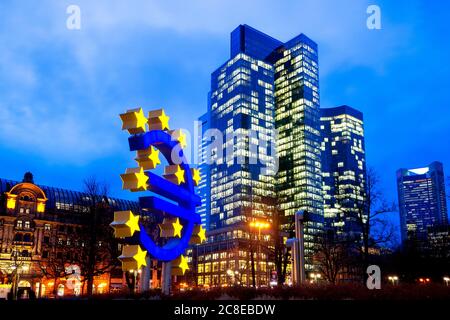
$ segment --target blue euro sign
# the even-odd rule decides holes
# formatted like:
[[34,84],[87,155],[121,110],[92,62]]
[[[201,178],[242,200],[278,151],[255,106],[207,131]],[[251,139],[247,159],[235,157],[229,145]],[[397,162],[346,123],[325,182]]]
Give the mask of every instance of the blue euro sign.
[[174,141],[169,133],[161,130],[153,130],[146,133],[129,137],[129,146],[131,151],[146,149],[152,146],[160,151],[170,165],[175,164],[172,159],[172,150],[176,147],[180,149],[178,159],[181,160],[180,166],[185,175],[185,183],[177,185],[151,172],[147,171],[145,173],[149,177],[148,190],[172,201],[172,203],[160,197],[149,196],[138,198],[141,208],[150,210],[154,212],[166,213],[179,218],[183,226],[181,238],[174,238],[170,240],[162,247],[158,246],[145,231],[144,227],[140,225],[141,230],[139,238],[141,245],[154,257],[162,261],[170,261],[175,259],[184,253],[189,244],[195,225],[201,223],[200,217],[195,211],[196,206],[200,205],[201,201],[195,192],[191,171],[183,152],[179,145],[178,141]]

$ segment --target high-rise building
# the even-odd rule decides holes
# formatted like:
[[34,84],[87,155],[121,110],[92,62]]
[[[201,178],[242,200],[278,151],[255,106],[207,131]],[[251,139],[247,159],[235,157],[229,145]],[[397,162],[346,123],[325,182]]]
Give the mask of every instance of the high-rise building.
[[443,167],[442,163],[436,161],[423,168],[407,169],[402,168],[397,171],[397,182],[400,216],[400,222],[402,242],[411,241],[416,241],[421,242],[427,240],[427,234],[429,228],[448,224],[447,209],[445,189],[445,181]]
[[319,89],[318,52],[317,44],[303,34],[301,34],[276,49],[269,58],[275,69],[275,124],[278,131],[277,149],[279,160],[279,168],[276,180],[276,190],[280,214],[285,217],[285,229],[292,229],[292,223],[295,212],[305,210],[305,253],[306,263],[305,267],[307,271],[313,270],[312,257],[316,240],[323,228],[323,202],[321,169]]
[[198,126],[197,130],[198,134],[198,151],[199,159],[198,168],[200,172],[200,177],[201,179],[198,186],[198,194],[201,199],[201,205],[197,208],[197,212],[201,218],[201,223],[203,227],[207,230],[209,230],[210,195],[210,179],[209,175],[210,173],[209,166],[207,162],[208,149],[207,142],[208,136],[203,134],[208,132],[209,127],[210,123],[209,113],[206,113],[198,119]]
[[364,214],[360,206],[365,202],[366,190],[366,169],[364,135],[363,120],[363,113],[346,105],[333,108],[321,109],[322,157],[322,166],[323,186],[324,208],[325,228],[337,235],[342,237],[356,239],[360,236],[361,228],[360,215]]
[[[197,247],[194,259],[197,261],[198,285],[223,285],[238,281],[245,285],[252,285],[252,269],[255,269],[256,285],[268,285],[268,273],[274,267],[268,260],[267,245],[264,249],[260,248],[260,241],[269,239],[267,232],[251,229],[249,223],[255,220],[269,222],[274,211],[274,182],[275,164],[271,161],[270,146],[272,133],[274,129],[274,67],[255,55],[248,55],[247,51],[257,49],[240,41],[242,36],[239,32],[249,32],[258,37],[262,34],[254,30],[240,27],[232,33],[232,57],[212,74],[208,113],[201,118],[202,123],[209,122],[207,127],[214,131],[206,135],[200,148],[204,154],[201,161],[210,190],[202,195],[208,198],[206,202],[208,239],[207,243]],[[262,48],[266,45],[263,38],[256,38]],[[243,46],[241,50],[235,46]],[[232,272],[232,279],[228,273]]]
[[[307,258],[307,269],[312,270],[313,241],[323,227],[323,208],[321,166],[317,45],[303,34],[284,43],[246,25],[240,25],[231,34],[230,59],[212,74],[207,114],[201,120],[208,118],[208,128],[222,133],[224,137],[204,140],[200,150],[206,150],[212,160],[204,169],[210,186],[209,194],[204,193],[210,206],[206,209],[208,236],[207,243],[196,247],[194,259],[197,263],[198,283],[202,285],[223,285],[237,282],[250,286],[255,271],[257,285],[267,285],[274,264],[269,260],[271,241],[271,230],[262,230],[261,225],[269,224],[274,213],[291,218],[295,212],[304,209],[307,213],[308,219],[305,225],[305,254]],[[279,159],[279,169],[273,159],[272,147],[276,141]],[[250,221],[264,221],[257,227],[252,229]],[[279,133],[277,142],[273,134],[275,128]],[[285,219],[285,226],[290,228],[289,219]],[[222,138],[224,148],[216,142]],[[228,158],[230,151],[235,157]],[[256,250],[256,258],[251,259]]]

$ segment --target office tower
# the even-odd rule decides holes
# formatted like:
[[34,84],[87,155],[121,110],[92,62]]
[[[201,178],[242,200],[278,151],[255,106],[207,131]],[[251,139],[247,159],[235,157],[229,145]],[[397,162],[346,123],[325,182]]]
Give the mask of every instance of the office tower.
[[402,243],[417,241],[419,243],[427,240],[427,236],[428,228],[433,227],[447,225],[448,223],[445,189],[445,181],[443,167],[442,163],[435,161],[426,167],[413,169],[406,169],[402,168],[397,171],[397,182],[399,205]]
[[[255,221],[270,222],[274,209],[274,183],[275,165],[271,160],[271,150],[270,143],[274,144],[272,133],[274,129],[274,71],[273,66],[254,55],[250,56],[246,51],[253,48],[240,41],[242,36],[236,30],[232,35],[232,57],[212,74],[210,95],[207,115],[209,123],[208,127],[212,129],[213,138],[204,139],[203,149],[206,153],[206,160],[201,160],[210,164],[207,169],[210,188],[209,200],[208,235],[208,242],[195,248],[198,275],[197,280],[199,285],[223,285],[239,283],[250,287],[253,283],[253,267],[255,271],[255,284],[259,286],[268,285],[269,273],[273,268],[273,263],[268,261],[269,253],[267,244],[262,249],[261,242],[269,242],[270,236],[266,230],[251,229],[250,222]],[[259,38],[258,43],[265,47],[264,38]],[[243,51],[236,49],[235,45],[244,45]],[[252,34],[260,37],[260,33],[249,29]]]
[[207,145],[208,139],[205,133],[207,133],[209,128],[210,122],[209,113],[206,113],[198,119],[197,125],[198,140],[197,144],[198,148],[198,167],[200,174],[201,179],[198,186],[197,190],[199,195],[201,199],[201,205],[197,208],[196,212],[200,215],[201,219],[201,223],[203,227],[207,230],[209,230],[210,194],[210,179],[209,175],[210,173],[209,166],[207,162],[208,149]]
[[[323,208],[320,148],[317,44],[302,34],[284,43],[246,25],[240,25],[231,34],[230,59],[212,74],[208,106],[209,128],[216,129],[225,135],[238,135],[232,139],[224,139],[224,150],[210,142],[206,148],[215,161],[207,167],[210,181],[209,210],[208,243],[197,247],[198,281],[200,285],[219,285],[239,282],[245,285],[251,285],[248,263],[254,249],[253,240],[258,240],[257,251],[257,285],[267,285],[269,275],[273,269],[273,263],[268,260],[271,230],[250,227],[250,221],[270,222],[274,213],[288,217],[284,220],[284,228],[292,228],[288,220],[299,210],[306,210],[308,219],[305,230],[305,252],[308,270],[312,270],[312,249],[315,238],[323,227]],[[277,143],[279,166],[271,161],[271,148],[261,141]],[[230,162],[226,156],[228,150],[235,151],[239,157]],[[248,135],[255,133],[259,144],[257,150],[251,149],[256,138]],[[275,127],[279,134],[276,141],[271,133]],[[240,275],[238,280],[232,273]],[[257,161],[252,161],[256,153]]]
[[318,53],[317,44],[304,35],[300,34],[275,50],[269,58],[275,69],[275,124],[278,131],[277,147],[279,159],[279,168],[276,181],[276,190],[280,213],[285,219],[285,229],[291,229],[294,214],[299,210],[305,210],[305,255],[306,263],[305,267],[307,271],[313,270],[312,257],[315,243],[323,228],[323,206],[320,139],[319,88]]
[[332,233],[347,239],[359,239],[361,234],[361,223],[358,218],[362,214],[361,205],[365,202],[366,190],[366,169],[363,118],[363,113],[346,105],[333,108],[321,109],[320,114],[322,141],[321,147],[322,151],[322,165],[324,208],[325,228]]

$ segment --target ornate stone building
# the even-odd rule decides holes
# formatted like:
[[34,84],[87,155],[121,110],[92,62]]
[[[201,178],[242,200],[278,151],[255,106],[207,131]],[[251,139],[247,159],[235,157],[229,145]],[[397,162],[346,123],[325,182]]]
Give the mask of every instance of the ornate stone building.
[[[26,173],[22,182],[0,179],[0,297],[14,291],[19,295],[45,296],[79,294],[86,291],[84,277],[86,273],[83,267],[88,247],[93,238],[85,236],[104,231],[106,235],[109,231],[108,221],[112,221],[113,210],[130,210],[139,211],[139,205],[135,202],[99,196],[96,201],[90,194],[34,184],[32,173]],[[124,283],[120,267],[109,266],[111,254],[107,254],[108,248],[111,244],[98,235],[95,241],[98,264],[106,268],[96,267],[93,286],[93,293],[105,293],[121,289]],[[101,208],[98,212],[104,217],[100,219],[96,217],[97,230],[92,228],[92,208],[100,204]]]

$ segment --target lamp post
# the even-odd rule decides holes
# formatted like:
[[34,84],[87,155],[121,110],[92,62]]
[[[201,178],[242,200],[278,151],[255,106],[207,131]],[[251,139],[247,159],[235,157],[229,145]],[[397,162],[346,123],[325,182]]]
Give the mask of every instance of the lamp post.
[[[258,230],[258,238],[257,255],[257,262],[259,266],[257,269],[259,270],[257,271],[261,271],[260,268],[261,242],[261,230],[270,228],[270,224],[266,222],[254,221],[253,221],[249,223],[250,228],[257,228]],[[258,283],[257,286],[261,285],[260,284],[260,282],[258,279]],[[254,265],[251,267],[254,268]],[[253,272],[255,271],[253,270],[252,270]],[[260,279],[257,277],[256,277],[256,278]],[[253,256],[253,251],[252,254]]]
[[11,254],[11,257],[14,263],[12,267],[13,270],[12,275],[12,279],[11,294],[12,300],[17,300],[18,296],[19,273],[19,269],[21,266],[17,263],[18,259],[18,251],[14,249]]
[[295,222],[295,238],[291,238],[287,240],[286,245],[291,248],[292,266],[292,281],[293,285],[301,285],[306,281],[305,268],[304,243],[304,233],[305,211],[301,210],[296,212],[294,216]]
[[132,269],[128,271],[132,274],[133,274],[134,278],[132,279],[134,280],[133,285],[133,293],[137,293],[137,287],[138,289],[137,282],[137,277],[139,273],[140,275],[142,271],[140,269],[138,270],[134,270]]
[[[260,269],[260,264],[261,246],[261,229],[266,229],[270,228],[270,224],[266,222],[255,221],[251,221],[253,222],[250,222],[250,227],[253,228],[257,228],[258,230],[258,242],[257,262],[259,266],[259,267],[257,268],[259,273]],[[259,281],[258,279],[258,285],[256,286],[259,286]]]

